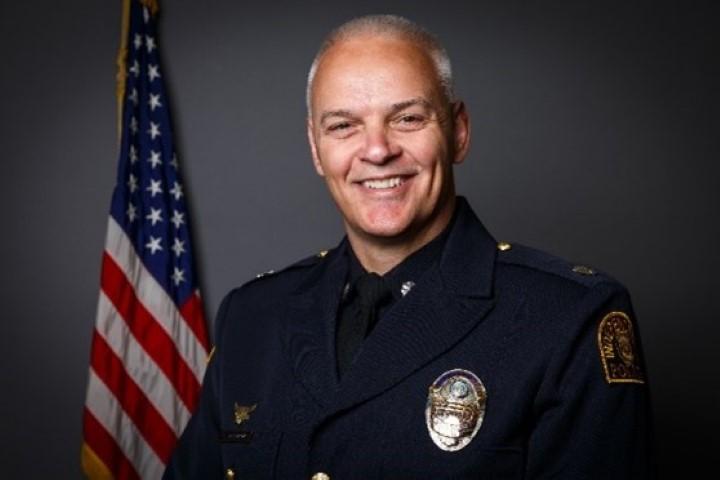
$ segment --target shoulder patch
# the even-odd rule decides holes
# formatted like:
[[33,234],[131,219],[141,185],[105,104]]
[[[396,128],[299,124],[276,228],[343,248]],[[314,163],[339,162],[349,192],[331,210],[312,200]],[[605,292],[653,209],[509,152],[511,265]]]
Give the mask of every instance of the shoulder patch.
[[600,283],[614,280],[596,269],[583,265],[575,264],[555,256],[523,245],[500,242],[498,246],[497,262],[520,266],[555,275],[589,287]]
[[640,365],[637,346],[633,329],[633,323],[626,313],[619,311],[614,311],[605,315],[599,324],[598,333],[598,346],[606,381],[610,384],[617,383],[637,383],[644,384],[645,380]]

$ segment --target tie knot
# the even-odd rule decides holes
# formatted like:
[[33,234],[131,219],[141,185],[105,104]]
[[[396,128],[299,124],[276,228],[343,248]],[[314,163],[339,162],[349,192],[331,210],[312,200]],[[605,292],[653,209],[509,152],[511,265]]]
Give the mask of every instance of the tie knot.
[[386,282],[384,278],[375,273],[365,273],[358,278],[355,284],[355,290],[360,302],[364,307],[372,309],[388,300],[392,297],[392,293],[390,285]]

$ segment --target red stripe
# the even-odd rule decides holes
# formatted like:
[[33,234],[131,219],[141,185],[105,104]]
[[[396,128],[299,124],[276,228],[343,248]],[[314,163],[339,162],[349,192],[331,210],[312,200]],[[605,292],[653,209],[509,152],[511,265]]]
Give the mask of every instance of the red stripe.
[[196,292],[192,294],[180,308],[180,313],[199,341],[205,349],[206,354],[209,352],[209,342],[201,299]]
[[140,388],[127,373],[120,358],[114,353],[104,339],[95,330],[92,341],[91,364],[94,371],[113,393],[124,410],[136,426],[147,442],[165,464],[168,462],[177,438],[170,427]]
[[102,461],[109,470],[113,473],[114,477],[120,480],[139,480],[140,477],[135,469],[119,447],[114,439],[86,407],[83,413],[83,432],[84,440],[92,450]]
[[194,374],[184,361],[172,339],[162,327],[145,308],[136,296],[132,285],[127,279],[122,271],[110,256],[105,251],[103,258],[101,281],[101,287],[116,309],[124,319],[133,335],[147,353],[165,374],[176,389],[180,398],[190,411],[194,411],[198,401],[200,385]]

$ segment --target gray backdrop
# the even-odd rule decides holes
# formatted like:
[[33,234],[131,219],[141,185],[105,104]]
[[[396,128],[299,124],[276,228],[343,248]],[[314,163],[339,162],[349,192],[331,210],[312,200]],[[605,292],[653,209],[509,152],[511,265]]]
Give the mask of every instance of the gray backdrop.
[[[458,90],[467,102],[473,121],[473,145],[467,162],[458,168],[459,186],[498,239],[521,242],[611,272],[631,289],[643,334],[656,416],[657,444],[663,478],[695,478],[702,467],[716,465],[719,392],[718,369],[719,271],[718,238],[718,61],[714,36],[718,18],[706,3],[444,1],[440,2],[302,2],[305,6],[267,2],[165,0],[163,4],[161,42],[179,148],[193,210],[196,247],[208,315],[212,318],[224,292],[255,275],[336,244],[342,225],[321,181],[314,175],[304,133],[304,84],[306,69],[324,33],[339,22],[362,13],[396,12],[422,23],[441,36],[454,60]],[[0,475],[4,478],[78,478],[81,417],[99,279],[99,265],[116,162],[115,64],[120,15],[119,1],[3,2],[0,8],[0,125],[2,232],[0,236],[3,327],[0,346],[5,357],[0,370]]]

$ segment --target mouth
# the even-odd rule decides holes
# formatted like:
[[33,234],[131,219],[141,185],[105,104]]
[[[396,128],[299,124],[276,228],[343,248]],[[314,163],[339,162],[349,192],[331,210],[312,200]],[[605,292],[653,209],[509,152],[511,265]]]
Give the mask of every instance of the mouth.
[[405,183],[406,178],[401,176],[396,176],[394,177],[390,177],[378,179],[369,179],[359,182],[364,187],[373,190],[383,190],[394,189],[399,187]]

